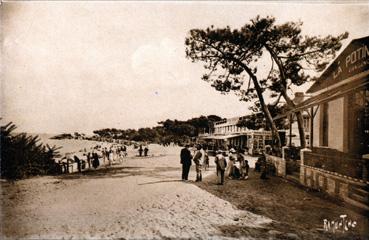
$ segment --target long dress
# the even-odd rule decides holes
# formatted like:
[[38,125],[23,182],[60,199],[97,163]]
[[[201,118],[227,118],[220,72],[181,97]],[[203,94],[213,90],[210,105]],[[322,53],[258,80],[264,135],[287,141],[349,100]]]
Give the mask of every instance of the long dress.
[[230,177],[234,176],[233,175],[234,159],[233,161],[234,157],[232,156],[233,155],[229,156],[229,159],[227,164],[227,168],[225,172],[225,176]]

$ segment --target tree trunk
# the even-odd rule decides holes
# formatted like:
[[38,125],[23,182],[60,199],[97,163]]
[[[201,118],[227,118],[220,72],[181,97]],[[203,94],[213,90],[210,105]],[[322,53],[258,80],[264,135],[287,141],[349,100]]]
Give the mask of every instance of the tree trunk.
[[279,150],[282,148],[282,145],[278,131],[268,108],[264,100],[264,98],[262,94],[262,90],[258,82],[257,78],[253,73],[249,67],[242,62],[236,59],[231,59],[234,61],[242,67],[252,79],[253,83],[259,99],[261,106],[267,121],[270,124],[273,136],[274,136],[277,141],[277,146]]
[[[306,147],[305,130],[304,132],[303,121],[303,117],[301,112],[299,111],[297,112],[296,113],[297,121],[298,125],[298,129],[300,138],[300,145],[303,149],[304,148]],[[282,94],[287,104],[290,109],[294,108],[296,106],[295,104],[290,98],[287,94],[286,90],[283,86],[282,89]]]
[[[290,98],[287,93],[286,86],[286,78],[283,65],[279,58],[278,57],[271,48],[267,45],[265,45],[266,48],[270,54],[277,64],[278,67],[280,72],[281,79],[284,83],[285,84],[281,84],[281,91],[284,98],[289,108],[292,109],[296,106],[295,104]],[[305,148],[306,146],[305,134],[303,124],[303,119],[302,115],[300,111],[299,110],[296,114],[300,139],[300,144],[302,148]],[[290,138],[292,137],[291,135]]]
[[300,138],[300,144],[302,148],[305,148],[306,147],[306,143],[305,134],[303,123],[303,117],[301,112],[299,111],[297,112],[296,113],[297,121],[298,125],[298,129]]

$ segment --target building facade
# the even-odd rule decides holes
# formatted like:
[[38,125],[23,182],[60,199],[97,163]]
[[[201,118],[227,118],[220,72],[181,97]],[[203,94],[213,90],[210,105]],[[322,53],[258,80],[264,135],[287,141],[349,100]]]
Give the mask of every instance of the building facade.
[[316,81],[307,92],[313,96],[300,103],[289,114],[298,111],[308,113],[310,119],[309,126],[309,149],[303,149],[301,152],[300,183],[311,188],[321,190],[354,206],[369,211],[369,94],[369,36],[353,40],[342,52]]
[[271,131],[266,131],[262,129],[258,130],[250,130],[245,127],[241,127],[237,126],[238,122],[246,117],[235,117],[222,120],[214,123],[214,127],[209,134],[203,134],[198,137],[203,140],[214,145],[216,148],[220,148],[228,150],[231,148],[240,149],[244,149],[250,154],[255,154],[265,149],[265,145],[271,145],[272,139],[272,135]]

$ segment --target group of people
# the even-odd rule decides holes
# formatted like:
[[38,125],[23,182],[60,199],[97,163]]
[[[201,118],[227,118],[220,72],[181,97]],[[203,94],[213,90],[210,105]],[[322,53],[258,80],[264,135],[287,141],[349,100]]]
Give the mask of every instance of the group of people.
[[[236,151],[233,147],[229,151],[228,161],[226,158],[226,151],[218,150],[216,152],[215,159],[216,171],[218,180],[216,184],[223,185],[226,177],[230,179],[248,179],[250,166],[248,161],[245,157],[245,151],[241,149]],[[206,148],[205,149],[199,144],[193,154],[189,148],[191,146],[187,145],[181,150],[180,157],[180,162],[182,165],[182,180],[187,182],[192,160],[196,166],[196,182],[202,181],[202,171],[203,167],[209,167],[209,157]],[[263,151],[255,164],[255,171],[261,172],[260,179],[267,179],[267,162],[265,158],[264,152]]]
[[182,179],[183,181],[187,181],[191,165],[192,165],[192,161],[195,163],[196,167],[196,182],[201,181],[202,181],[202,169],[204,165],[205,169],[206,170],[209,166],[209,157],[206,149],[205,149],[200,145],[197,146],[196,149],[193,154],[191,152],[189,148],[191,146],[187,145],[181,150],[180,159],[181,159],[180,163],[182,164]]
[[73,162],[77,164],[77,168],[78,172],[82,172],[82,170],[86,168],[90,169],[92,167],[95,169],[100,166],[100,158],[102,158],[104,166],[107,161],[109,165],[116,161],[122,162],[127,156],[127,147],[124,145],[120,146],[114,145],[109,148],[100,146],[101,145],[97,145],[91,148],[92,152],[88,151],[85,148],[83,151],[83,157],[79,156],[76,154],[72,155],[68,153],[62,158],[58,161],[61,168],[61,173],[70,173],[69,167]]
[[101,151],[103,159],[104,165],[107,160],[110,166],[112,163],[117,161],[122,162],[123,162],[124,158],[127,157],[127,148],[124,144],[123,146],[111,146],[108,150],[106,147]]
[[225,176],[226,176],[230,179],[246,179],[248,178],[249,168],[248,160],[244,158],[244,152],[245,151],[241,150],[236,151],[236,150],[232,148],[229,150],[230,156],[229,154],[228,162],[226,161],[225,152],[225,151],[218,150],[217,149],[215,158],[216,170],[218,178],[218,183],[219,185],[223,185]]
[[148,156],[149,149],[147,145],[143,148],[142,145],[140,145],[138,151],[140,157],[142,157],[142,155],[143,153],[145,157]]
[[[86,155],[87,162],[88,166],[88,168],[91,168],[91,164],[94,169],[95,169],[100,165],[99,158],[98,154],[95,152],[88,152]],[[81,172],[81,166],[84,162],[84,160],[80,160],[75,154],[74,158],[75,162],[77,162],[78,171]]]

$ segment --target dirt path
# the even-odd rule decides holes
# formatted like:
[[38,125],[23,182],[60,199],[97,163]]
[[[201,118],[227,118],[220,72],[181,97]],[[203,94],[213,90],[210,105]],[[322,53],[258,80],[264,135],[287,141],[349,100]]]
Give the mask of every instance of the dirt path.
[[[195,239],[227,239],[232,238],[223,232],[224,226],[258,228],[271,221],[267,218],[247,211],[237,210],[232,204],[213,195],[191,183],[179,182],[180,167],[177,155],[173,153],[165,156],[142,159],[132,158],[122,165],[76,174],[65,175],[58,177],[39,177],[12,183],[6,182],[1,182],[2,195],[1,200],[1,238],[50,239],[115,239],[119,238],[130,239],[166,239],[170,238]],[[193,169],[189,178],[194,179]]]
[[[318,192],[310,192],[287,181],[281,178],[273,177],[267,180],[263,180],[259,179],[259,173],[255,173],[252,169],[249,180],[227,180],[225,186],[217,186],[215,176],[210,176],[202,183],[196,185],[225,200],[235,205],[238,209],[250,211],[256,214],[265,216],[275,221],[263,228],[255,228],[230,226],[223,229],[223,232],[228,236],[245,236],[280,239],[369,239],[369,218],[348,208],[341,203],[328,198]],[[323,230],[324,225],[322,220],[338,220],[344,213],[347,217],[357,222],[357,226],[344,234],[340,233],[328,233]]]

